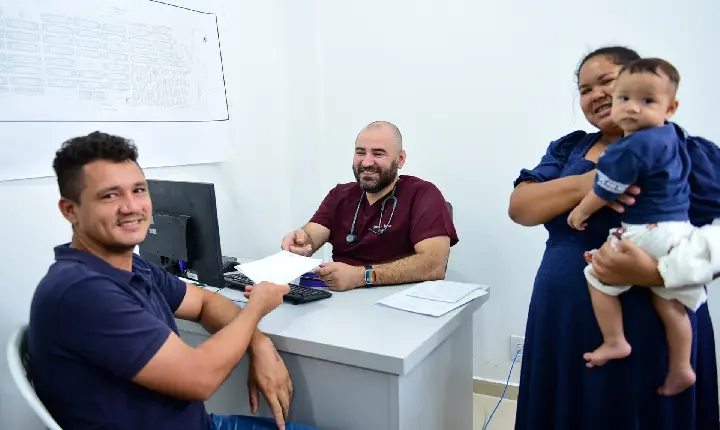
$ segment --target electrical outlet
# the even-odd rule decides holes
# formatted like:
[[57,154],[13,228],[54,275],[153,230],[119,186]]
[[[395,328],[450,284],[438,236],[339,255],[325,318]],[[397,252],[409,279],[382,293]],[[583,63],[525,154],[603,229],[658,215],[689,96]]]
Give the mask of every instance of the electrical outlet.
[[510,338],[510,349],[509,351],[511,360],[515,358],[517,352],[520,351],[517,355],[518,361],[522,357],[524,345],[525,338],[521,336],[511,335]]

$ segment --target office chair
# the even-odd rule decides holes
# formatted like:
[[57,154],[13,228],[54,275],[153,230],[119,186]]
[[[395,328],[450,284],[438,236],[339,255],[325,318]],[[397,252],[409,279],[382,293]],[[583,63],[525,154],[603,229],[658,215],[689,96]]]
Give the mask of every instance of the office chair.
[[52,417],[38,397],[32,385],[27,369],[29,361],[27,350],[27,324],[17,330],[11,337],[7,346],[7,359],[11,375],[15,383],[28,404],[33,410],[38,417],[49,430],[62,430]]

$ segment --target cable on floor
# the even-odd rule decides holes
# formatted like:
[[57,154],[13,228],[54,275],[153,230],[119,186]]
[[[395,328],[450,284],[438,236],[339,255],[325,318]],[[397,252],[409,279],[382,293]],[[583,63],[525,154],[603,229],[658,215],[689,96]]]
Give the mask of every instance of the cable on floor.
[[483,428],[483,430],[487,430],[489,424],[495,413],[499,407],[505,395],[508,388],[513,369],[519,355],[522,350],[518,349],[513,359],[504,389],[502,394],[496,406],[493,411],[490,415],[488,419]]

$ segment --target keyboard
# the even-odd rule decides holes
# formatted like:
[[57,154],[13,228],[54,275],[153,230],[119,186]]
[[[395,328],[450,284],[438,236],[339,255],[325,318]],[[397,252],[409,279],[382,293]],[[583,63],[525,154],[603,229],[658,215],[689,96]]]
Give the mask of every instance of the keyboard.
[[236,290],[245,291],[245,287],[249,285],[254,285],[253,281],[245,275],[241,273],[234,273],[228,274],[224,274],[225,288],[236,289]]
[[[324,289],[306,287],[294,284],[289,284],[290,292],[283,297],[284,301],[294,304],[301,304],[324,299],[332,297],[332,293]],[[224,274],[225,283],[225,288],[236,289],[234,290],[245,291],[245,287],[249,285],[254,285],[254,282],[242,273]]]
[[306,287],[294,284],[289,284],[290,292],[284,296],[284,301],[294,304],[301,304],[324,299],[332,297],[332,294],[328,291],[324,289]]

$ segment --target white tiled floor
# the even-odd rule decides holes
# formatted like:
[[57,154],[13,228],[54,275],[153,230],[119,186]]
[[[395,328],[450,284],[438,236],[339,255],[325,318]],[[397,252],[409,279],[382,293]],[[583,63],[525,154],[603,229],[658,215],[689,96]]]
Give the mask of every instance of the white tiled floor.
[[[499,406],[486,430],[513,430],[515,421],[516,401],[503,399]],[[474,394],[474,430],[483,430],[483,426],[497,405],[499,398],[478,394]]]

